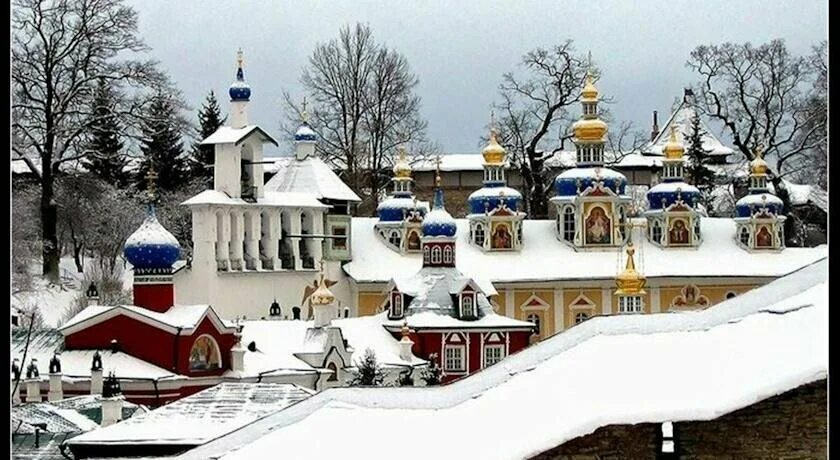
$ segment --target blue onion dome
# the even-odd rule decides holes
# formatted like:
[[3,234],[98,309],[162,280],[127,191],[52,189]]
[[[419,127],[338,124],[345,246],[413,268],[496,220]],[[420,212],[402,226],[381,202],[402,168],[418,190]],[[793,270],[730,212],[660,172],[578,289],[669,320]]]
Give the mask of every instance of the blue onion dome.
[[124,248],[124,256],[136,269],[151,270],[169,270],[177,260],[180,254],[180,246],[176,238],[160,224],[155,215],[154,206],[150,204],[146,218],[138,229],[127,238]]
[[736,202],[736,213],[737,217],[748,217],[766,207],[770,213],[776,215],[781,215],[783,211],[783,203],[781,199],[770,193],[752,193],[743,197]]
[[679,180],[679,182],[665,182],[657,184],[649,189],[646,195],[651,210],[664,209],[672,205],[680,198],[687,206],[694,208],[699,203],[700,197],[700,191],[694,186]]
[[496,209],[500,204],[504,204],[507,208],[514,212],[518,211],[522,200],[522,195],[518,190],[504,186],[486,186],[475,191],[469,196],[468,201],[470,213],[475,214],[481,214]]
[[434,203],[433,209],[424,217],[422,228],[424,237],[453,237],[457,229],[455,220],[445,209],[443,203],[443,191],[438,187],[435,192]]
[[377,208],[377,212],[380,221],[391,222],[401,222],[413,212],[417,212],[423,217],[426,213],[426,207],[419,205],[413,197],[395,196],[390,196],[378,204]]
[[237,54],[237,67],[236,80],[231,85],[229,89],[229,94],[231,101],[241,101],[248,102],[251,94],[251,87],[244,81],[243,63],[242,52],[240,48]]
[[315,131],[308,125],[305,121],[298,129],[295,133],[294,138],[295,142],[317,142],[317,135]]
[[557,176],[554,181],[556,196],[575,196],[593,184],[598,181],[603,181],[604,185],[618,195],[625,195],[627,183],[626,177],[621,173],[609,168],[599,167],[591,168],[575,168],[565,171]]

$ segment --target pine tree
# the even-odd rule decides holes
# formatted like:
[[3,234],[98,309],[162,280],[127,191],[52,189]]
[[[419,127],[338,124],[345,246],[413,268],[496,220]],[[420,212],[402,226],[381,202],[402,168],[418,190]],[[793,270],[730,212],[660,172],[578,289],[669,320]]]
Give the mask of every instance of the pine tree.
[[362,362],[358,365],[356,370],[354,372],[354,377],[350,383],[351,386],[381,386],[384,380],[384,374],[381,367],[378,363],[375,354],[375,352],[369,348],[365,350]]
[[685,166],[686,179],[700,190],[706,209],[708,209],[710,195],[715,184],[715,173],[707,166],[710,158],[709,154],[703,147],[702,139],[705,133],[702,127],[699,115],[695,113],[690,120],[690,129],[688,141],[688,146],[685,154],[687,158]]
[[181,140],[181,125],[178,115],[178,106],[171,100],[171,96],[159,90],[149,105],[148,110],[141,128],[143,137],[141,144],[141,149],[144,158],[137,174],[136,181],[141,191],[146,189],[146,176],[152,163],[158,176],[156,183],[159,188],[165,191],[174,190],[187,182],[188,162],[183,151],[183,144]]
[[421,375],[421,379],[425,382],[426,386],[432,386],[441,384],[442,370],[437,362],[437,355],[438,354],[434,353],[429,356],[429,363],[428,367],[424,369]]
[[217,100],[213,91],[211,90],[207,97],[203,106],[198,112],[199,128],[199,140],[193,143],[190,160],[190,170],[193,177],[211,181],[213,176],[212,166],[214,161],[213,155],[214,149],[212,145],[200,145],[201,140],[205,139],[211,135],[226,122],[226,117],[222,117],[221,110]]
[[106,182],[117,186],[121,188],[126,186],[130,180],[130,174],[127,170],[128,164],[128,158],[122,152],[123,144],[120,138],[121,127],[116,113],[114,112],[118,97],[111,83],[104,78],[99,81],[94,93],[93,104],[94,108],[90,127],[91,137],[86,148],[92,152],[82,160],[83,166],[93,174],[101,178]]

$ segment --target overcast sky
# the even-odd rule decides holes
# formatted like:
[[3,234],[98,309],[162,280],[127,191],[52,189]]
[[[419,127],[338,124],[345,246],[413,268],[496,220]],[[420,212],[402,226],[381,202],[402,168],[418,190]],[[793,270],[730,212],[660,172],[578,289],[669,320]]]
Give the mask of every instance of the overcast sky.
[[282,90],[300,95],[299,73],[316,44],[336,37],[341,26],[363,21],[372,27],[376,39],[402,52],[421,81],[417,90],[422,99],[422,113],[429,122],[429,137],[440,144],[445,152],[477,152],[503,72],[516,69],[522,54],[536,47],[548,47],[570,37],[582,51],[590,50],[603,75],[598,88],[617,101],[611,108],[618,120],[630,120],[648,132],[653,109],[666,118],[675,99],[694,78],[684,64],[691,49],[698,45],[728,41],[761,43],[783,37],[794,53],[806,53],[812,45],[826,38],[827,4],[824,0],[786,1],[732,0],[606,1],[501,1],[497,0],[401,1],[287,1],[129,0],[140,14],[140,33],[194,108],[198,108],[209,89],[217,91],[227,113],[227,89],[235,75],[235,52],[239,46],[245,51],[246,77],[252,87],[249,117],[275,135],[279,135]]

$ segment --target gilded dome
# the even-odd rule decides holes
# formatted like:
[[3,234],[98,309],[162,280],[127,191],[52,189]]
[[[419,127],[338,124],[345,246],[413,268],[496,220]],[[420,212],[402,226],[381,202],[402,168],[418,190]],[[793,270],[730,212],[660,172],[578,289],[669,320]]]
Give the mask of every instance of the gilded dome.
[[583,101],[590,102],[597,101],[598,97],[598,90],[595,86],[591,74],[591,72],[587,71],[584,87],[581,94],[581,100]]
[[682,159],[685,150],[682,144],[678,140],[676,134],[676,128],[672,125],[671,127],[669,140],[668,141],[663,148],[663,153],[666,159],[673,160],[677,160]]
[[497,137],[497,133],[495,129],[491,129],[490,134],[490,138],[486,147],[481,151],[486,164],[500,164],[505,162],[506,154],[506,150],[498,142]]
[[399,178],[406,179],[411,177],[412,169],[406,157],[406,152],[404,147],[399,147],[399,155],[398,159],[395,164],[393,169],[394,177]]
[[768,164],[762,159],[763,155],[761,147],[757,147],[755,151],[755,159],[750,162],[750,170],[751,174],[756,175],[766,175],[768,170]]
[[323,269],[322,269],[319,280],[319,284],[316,290],[312,293],[310,297],[310,301],[313,306],[322,305],[320,306],[333,304],[335,300],[335,296],[333,294],[326,286],[324,278]]
[[616,294],[621,295],[638,295],[645,294],[644,287],[646,283],[645,277],[636,271],[633,256],[635,251],[631,241],[627,248],[627,261],[625,269],[617,275],[616,280],[617,289]]
[[601,141],[606,133],[608,128],[606,123],[597,118],[592,119],[583,119],[576,122],[573,124],[574,135],[578,140],[589,141]]

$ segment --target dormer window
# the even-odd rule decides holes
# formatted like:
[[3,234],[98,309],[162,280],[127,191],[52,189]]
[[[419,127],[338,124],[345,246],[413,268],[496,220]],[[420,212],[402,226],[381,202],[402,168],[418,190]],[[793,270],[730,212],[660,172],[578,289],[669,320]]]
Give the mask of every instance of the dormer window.
[[403,317],[403,297],[401,293],[396,291],[392,293],[391,302],[391,317]]
[[462,313],[462,317],[469,318],[476,316],[475,311],[475,307],[474,294],[470,292],[466,293],[462,293],[461,298]]

